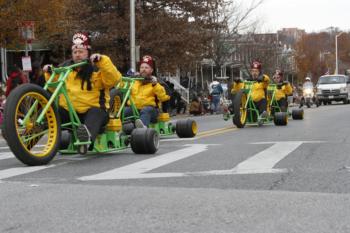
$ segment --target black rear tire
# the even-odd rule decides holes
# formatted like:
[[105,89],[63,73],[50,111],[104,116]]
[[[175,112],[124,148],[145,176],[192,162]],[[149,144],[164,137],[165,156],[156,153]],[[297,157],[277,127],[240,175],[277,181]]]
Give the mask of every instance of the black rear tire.
[[176,134],[181,138],[190,138],[194,137],[197,133],[198,129],[197,125],[195,121],[191,119],[181,119],[183,120],[178,120],[176,123]]
[[292,119],[295,120],[303,120],[304,118],[304,110],[302,109],[293,109],[292,112]]
[[68,148],[71,143],[72,139],[72,135],[68,130],[64,130],[61,132],[61,136],[60,145],[59,149],[62,150],[68,149]]
[[159,147],[159,135],[154,129],[150,128],[137,128],[132,131],[131,137],[131,141],[130,142],[132,151],[136,154],[155,154]]
[[274,116],[274,124],[277,126],[286,126],[288,123],[288,114],[285,112],[276,112]]

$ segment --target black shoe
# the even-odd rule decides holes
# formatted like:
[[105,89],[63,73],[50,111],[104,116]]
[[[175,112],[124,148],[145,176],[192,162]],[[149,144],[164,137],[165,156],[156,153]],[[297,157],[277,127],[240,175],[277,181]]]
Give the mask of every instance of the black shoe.
[[91,135],[88,129],[85,124],[82,124],[78,126],[77,131],[77,136],[80,142],[86,142],[91,140]]

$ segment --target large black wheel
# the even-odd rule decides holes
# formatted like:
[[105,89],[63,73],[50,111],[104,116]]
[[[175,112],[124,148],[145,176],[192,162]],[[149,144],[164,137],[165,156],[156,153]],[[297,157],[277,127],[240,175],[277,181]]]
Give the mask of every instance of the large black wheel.
[[304,116],[304,110],[302,109],[293,109],[292,112],[292,119],[297,120],[303,120]]
[[191,138],[195,136],[197,134],[198,130],[197,124],[194,120],[190,119],[183,119],[176,122],[176,128],[175,130],[178,137],[183,138]]
[[246,107],[247,99],[246,93],[245,95],[241,89],[236,95],[233,101],[233,111],[234,109],[233,124],[235,125],[239,128],[243,128],[245,126],[247,118],[247,111]]
[[48,163],[53,159],[57,152],[59,147],[61,134],[58,111],[51,105],[44,116],[42,121],[38,123],[36,122],[41,112],[47,104],[49,99],[49,94],[39,86],[32,84],[23,84],[13,90],[7,99],[4,115],[4,134],[5,132],[7,142],[11,150],[18,159],[25,164],[33,166],[36,165],[43,165]]
[[153,154],[158,150],[159,144],[159,135],[154,129],[148,128],[137,128],[132,131],[131,136],[131,140],[130,142],[132,151],[137,154]]
[[68,148],[71,143],[72,139],[72,134],[67,130],[65,130],[61,132],[61,136],[60,145],[59,149],[61,150],[68,149]]
[[121,91],[117,89],[112,89],[110,92],[110,107],[109,112],[111,117],[115,117],[117,114],[121,106],[123,98],[123,95]]
[[274,116],[274,124],[277,126],[286,126],[288,123],[288,114],[285,112],[276,112]]

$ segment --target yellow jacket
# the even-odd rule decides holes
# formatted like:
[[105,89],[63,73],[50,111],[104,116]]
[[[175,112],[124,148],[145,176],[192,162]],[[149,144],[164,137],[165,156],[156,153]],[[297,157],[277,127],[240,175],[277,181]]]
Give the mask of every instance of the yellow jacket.
[[267,75],[263,75],[263,81],[261,82],[254,82],[252,86],[252,90],[251,94],[252,96],[252,100],[255,102],[257,102],[265,98],[265,93],[266,91],[270,80],[268,76]]
[[231,94],[235,94],[240,90],[244,88],[244,82],[242,81],[240,82],[233,82],[231,89]]
[[158,101],[162,102],[166,101],[170,99],[170,96],[166,94],[165,88],[160,84],[158,82],[155,86],[151,83],[149,83],[143,84],[143,82],[138,80],[134,84],[131,91],[131,98],[135,105],[137,109],[141,109],[145,107],[146,106],[150,106],[157,107],[156,99],[156,97]]
[[[109,109],[109,104],[110,96],[109,94],[110,88],[114,87],[121,79],[122,75],[113,64],[108,56],[102,55],[101,60],[95,63],[98,69],[98,71],[92,73],[91,79],[92,89],[87,91],[87,82],[84,83],[84,87],[82,90],[81,85],[82,81],[77,75],[78,72],[74,70],[69,74],[66,80],[67,93],[72,104],[75,110],[79,113],[85,113],[92,107],[104,108]],[[59,100],[59,105],[68,110],[66,100],[62,94]],[[50,73],[45,73],[45,79],[48,80],[50,76]]]
[[282,89],[276,89],[275,97],[277,101],[278,101],[283,98],[286,98],[287,95],[291,95],[293,91],[293,90],[290,84],[289,83],[284,85],[280,88]]

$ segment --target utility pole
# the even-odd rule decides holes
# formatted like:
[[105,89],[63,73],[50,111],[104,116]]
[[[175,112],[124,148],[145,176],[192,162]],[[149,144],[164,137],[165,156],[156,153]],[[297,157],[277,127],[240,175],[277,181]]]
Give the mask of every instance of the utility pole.
[[131,69],[135,72],[136,70],[136,52],[135,33],[135,0],[130,0],[130,53],[131,65],[130,63]]
[[343,32],[339,33],[339,34],[335,36],[335,49],[336,59],[336,63],[335,74],[338,74],[338,44],[337,40],[338,42],[338,37],[342,35],[344,32]]

